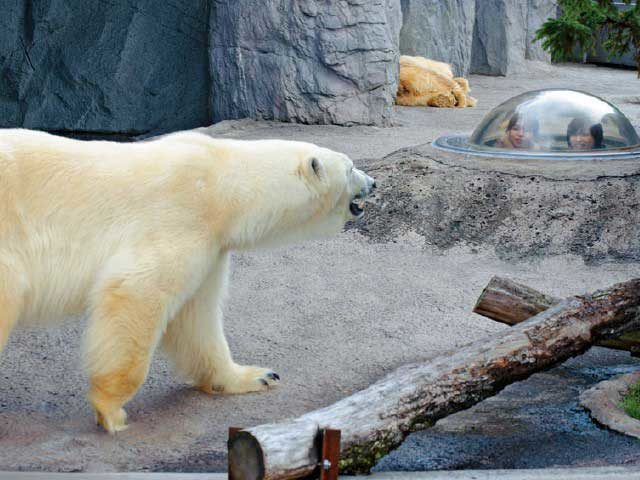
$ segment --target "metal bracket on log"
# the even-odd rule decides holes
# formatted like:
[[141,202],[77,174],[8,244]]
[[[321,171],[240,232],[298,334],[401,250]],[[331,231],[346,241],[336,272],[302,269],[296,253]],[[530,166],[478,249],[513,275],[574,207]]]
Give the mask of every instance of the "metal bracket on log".
[[[341,431],[339,430],[326,428],[319,431],[318,438],[319,453],[318,457],[320,460],[315,471],[305,478],[311,480],[311,479],[328,480],[338,480],[340,455],[340,445]],[[229,427],[228,439],[230,445],[234,436],[243,429],[236,427]],[[232,465],[230,460],[228,471],[230,480],[235,480],[235,465]],[[251,465],[246,466],[252,470]]]
[[340,449],[340,441],[341,431],[332,429],[324,429],[321,431],[322,441],[322,445],[319,468],[319,480],[337,480],[339,471]]

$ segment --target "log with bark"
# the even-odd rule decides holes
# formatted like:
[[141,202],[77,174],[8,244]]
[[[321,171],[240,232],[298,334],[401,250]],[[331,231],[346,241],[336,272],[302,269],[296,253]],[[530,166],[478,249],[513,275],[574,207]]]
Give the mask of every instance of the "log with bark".
[[431,426],[439,419],[469,407],[497,393],[507,385],[553,366],[588,349],[594,342],[632,330],[640,330],[640,279],[635,279],[592,294],[568,298],[550,307],[529,320],[493,336],[438,356],[425,363],[404,366],[367,388],[332,405],[291,420],[249,428],[234,435],[229,442],[229,476],[233,479],[285,479],[298,478],[312,473],[319,463],[318,434],[321,428],[339,429],[342,433],[340,473],[367,473],[380,458],[399,445],[408,433]]
[[[518,324],[559,303],[562,299],[550,296],[524,285],[506,278],[496,276],[491,279],[479,297],[473,311],[496,321],[510,325]],[[618,338],[598,341],[596,345],[614,349],[629,351],[634,356],[640,356],[640,331],[625,333]]]

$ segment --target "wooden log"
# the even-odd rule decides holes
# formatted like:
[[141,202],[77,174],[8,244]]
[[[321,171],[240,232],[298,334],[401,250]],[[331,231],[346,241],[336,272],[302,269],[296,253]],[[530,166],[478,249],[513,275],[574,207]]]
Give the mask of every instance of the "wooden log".
[[[559,303],[561,299],[545,294],[520,283],[504,278],[495,276],[489,282],[479,297],[473,310],[474,312],[499,322],[514,325],[524,321],[547,309],[551,306]],[[635,332],[628,332],[615,339],[611,339],[599,341],[596,345],[619,350],[629,351],[634,356],[640,356],[640,331]]]
[[403,366],[368,388],[329,406],[281,423],[263,425],[247,429],[234,436],[229,443],[229,477],[236,480],[253,479],[290,479],[308,475],[318,464],[318,431],[322,428],[340,429],[342,433],[340,473],[367,473],[380,458],[399,445],[410,432],[431,426],[439,419],[469,407],[497,393],[509,384],[527,377],[583,352],[596,341],[632,329],[640,329],[640,278],[589,295],[566,299],[529,320],[503,332],[441,355],[425,363]]
[[475,305],[473,311],[496,321],[510,325],[514,325],[534,316],[554,305],[559,303],[562,299],[546,295],[525,285],[495,275],[489,282],[482,292]]

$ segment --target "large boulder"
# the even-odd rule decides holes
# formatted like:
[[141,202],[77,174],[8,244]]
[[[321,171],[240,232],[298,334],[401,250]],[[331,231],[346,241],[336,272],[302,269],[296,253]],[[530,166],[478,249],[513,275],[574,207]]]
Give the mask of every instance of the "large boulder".
[[471,72],[488,75],[504,75],[523,69],[525,60],[527,31],[527,2],[520,0],[479,0],[476,4],[476,15],[472,53]]
[[401,12],[399,0],[339,0],[328,2],[313,0],[218,0],[210,5],[210,69],[213,91],[211,109],[215,121],[245,117],[311,123],[348,125],[361,124],[386,125],[390,123],[397,84]]
[[476,15],[472,51],[471,72],[480,74],[493,75],[505,75],[525,70],[526,60],[540,60],[549,61],[549,57],[541,47],[541,43],[534,43],[535,32],[547,18],[556,16],[557,10],[557,0],[476,0]]
[[400,50],[402,54],[417,55],[450,63],[456,75],[465,76],[469,73],[492,75],[505,75],[524,70],[527,60],[550,61],[549,55],[543,50],[539,42],[534,42],[536,32],[547,18],[557,16],[557,0],[401,0],[403,24],[400,36]]
[[466,76],[470,70],[474,23],[476,6],[476,0],[401,0],[403,19],[403,24],[400,36],[400,50],[402,54],[423,56],[432,59],[446,62],[452,65],[455,75]]
[[209,88],[207,47],[208,25],[207,20],[208,0],[177,0],[170,2],[159,2],[152,0],[124,0],[116,2],[70,2],[62,0],[4,0],[0,20],[0,127],[23,127],[58,131],[114,133],[132,135],[150,132],[158,133],[203,125],[209,122]]

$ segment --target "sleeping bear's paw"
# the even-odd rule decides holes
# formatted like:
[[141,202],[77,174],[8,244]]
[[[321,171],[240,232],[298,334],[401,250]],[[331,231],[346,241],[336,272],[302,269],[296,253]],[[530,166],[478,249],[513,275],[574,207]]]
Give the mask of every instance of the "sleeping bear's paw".
[[276,373],[269,369],[253,366],[246,366],[234,364],[222,377],[213,380],[210,384],[201,385],[200,389],[208,393],[214,393],[237,394],[262,391],[279,384],[280,376]]

